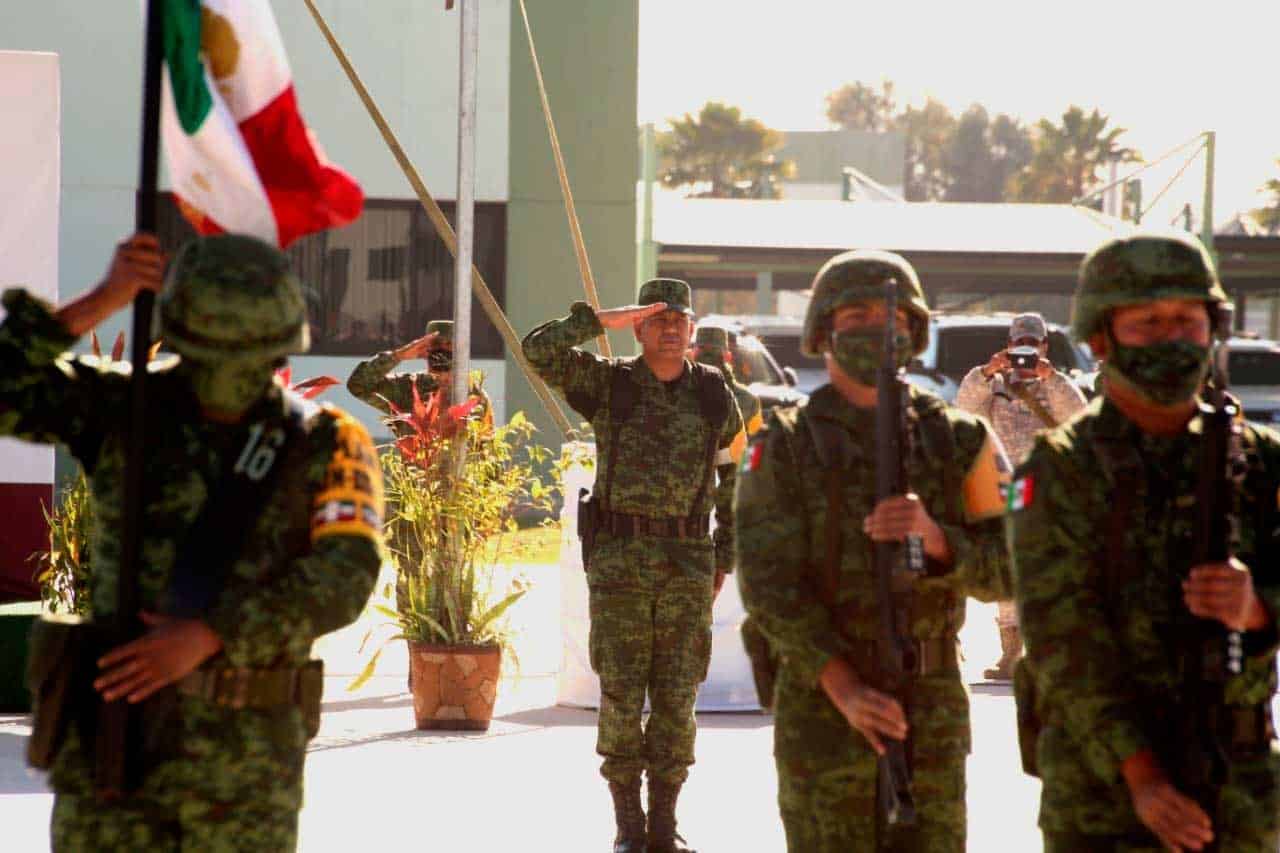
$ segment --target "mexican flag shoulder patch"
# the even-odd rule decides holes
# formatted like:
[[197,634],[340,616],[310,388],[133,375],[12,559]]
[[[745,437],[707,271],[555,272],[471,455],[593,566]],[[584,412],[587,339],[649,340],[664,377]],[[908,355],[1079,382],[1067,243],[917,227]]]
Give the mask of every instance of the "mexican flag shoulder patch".
[[1033,476],[1026,476],[1015,480],[1006,487],[1006,506],[1008,511],[1015,511],[1023,509],[1031,505],[1035,495],[1035,481]]
[[739,471],[745,473],[753,472],[759,468],[763,457],[765,443],[762,437],[758,435],[752,439],[747,449],[742,456]]

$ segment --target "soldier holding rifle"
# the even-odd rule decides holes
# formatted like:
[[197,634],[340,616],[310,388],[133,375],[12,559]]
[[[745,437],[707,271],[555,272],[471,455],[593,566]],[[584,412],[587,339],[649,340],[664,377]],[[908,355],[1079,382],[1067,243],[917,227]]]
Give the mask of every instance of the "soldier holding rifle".
[[1239,418],[1220,371],[1208,384],[1213,329],[1226,333],[1225,296],[1210,256],[1195,238],[1183,234],[1145,233],[1106,241],[1081,266],[1072,331],[1104,359],[1105,392],[1069,424],[1040,436],[1009,493],[1017,595],[1028,650],[1015,675],[1024,763],[1043,780],[1040,816],[1046,851],[1176,850],[1275,851],[1280,843],[1280,774],[1270,707],[1275,694],[1280,545],[1280,435]]
[[[1007,465],[999,442],[982,420],[949,407],[936,397],[902,385],[896,369],[925,348],[929,313],[916,273],[903,258],[888,252],[855,251],[830,259],[816,276],[801,343],[808,355],[824,357],[831,380],[797,409],[776,410],[750,444],[740,469],[735,508],[740,585],[745,605],[782,659],[776,690],[775,753],[779,778],[779,800],[789,850],[799,853],[875,850],[961,851],[965,850],[965,760],[969,750],[968,699],[958,668],[956,638],[969,594],[988,601],[1008,594],[1009,577],[1001,521]],[[902,409],[897,459],[877,460],[878,373],[888,372]],[[892,573],[891,614],[882,614],[873,552],[882,544],[915,545],[920,559],[915,571],[903,561]],[[911,775],[902,808],[889,806],[878,790],[885,754],[901,750]],[[909,489],[877,499],[875,485],[879,465],[901,466]],[[897,362],[885,372],[882,363],[887,324],[891,324]],[[901,293],[901,307],[888,316],[885,284],[893,279]],[[890,623],[897,627],[890,649],[879,627]],[[902,666],[888,679],[890,655]]]

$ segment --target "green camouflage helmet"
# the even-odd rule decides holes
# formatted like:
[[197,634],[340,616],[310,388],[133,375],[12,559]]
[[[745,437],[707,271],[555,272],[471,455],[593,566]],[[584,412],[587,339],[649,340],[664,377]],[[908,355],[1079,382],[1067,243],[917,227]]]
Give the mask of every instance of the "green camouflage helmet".
[[855,250],[842,253],[828,260],[817,273],[811,286],[812,294],[805,317],[801,347],[803,354],[812,357],[820,357],[830,331],[830,318],[836,309],[860,301],[883,301],[885,284],[892,277],[899,283],[898,306],[909,313],[914,354],[920,354],[927,346],[930,312],[915,270],[905,259],[894,253],[877,250]]
[[1168,298],[1200,300],[1213,306],[1227,301],[1211,257],[1197,238],[1179,231],[1140,233],[1108,240],[1089,254],[1081,264],[1072,317],[1072,332],[1078,340],[1085,341],[1103,329],[1108,312],[1117,307],[1144,303]]
[[185,358],[199,362],[249,361],[263,363],[310,348],[304,297],[298,279],[290,272],[288,258],[274,247],[247,235],[228,234],[197,238],[185,244],[171,264],[159,302],[162,334],[167,345]]

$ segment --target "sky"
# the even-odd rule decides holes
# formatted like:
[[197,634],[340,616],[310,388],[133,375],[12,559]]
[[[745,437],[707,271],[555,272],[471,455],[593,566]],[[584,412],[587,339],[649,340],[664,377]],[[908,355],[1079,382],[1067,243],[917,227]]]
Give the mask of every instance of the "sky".
[[[1270,177],[1280,177],[1280,84],[1275,57],[1280,47],[1280,1],[1232,0],[1195,4],[1177,0],[1077,0],[1069,4],[1048,0],[882,3],[873,11],[846,0],[640,0],[639,120],[663,126],[670,118],[697,112],[708,99],[727,102],[778,130],[826,130],[824,97],[846,82],[893,80],[900,106],[933,96],[958,114],[977,101],[993,114],[1005,112],[1030,124],[1042,117],[1058,118],[1070,104],[1099,109],[1128,132],[1120,139],[1150,159],[1208,129],[1217,131],[1214,221],[1262,204],[1258,189]],[[1161,214],[1192,200],[1199,210],[1203,181],[1202,160],[1195,161],[1164,199]],[[1147,176],[1144,189],[1148,199],[1175,173],[1180,159]]]

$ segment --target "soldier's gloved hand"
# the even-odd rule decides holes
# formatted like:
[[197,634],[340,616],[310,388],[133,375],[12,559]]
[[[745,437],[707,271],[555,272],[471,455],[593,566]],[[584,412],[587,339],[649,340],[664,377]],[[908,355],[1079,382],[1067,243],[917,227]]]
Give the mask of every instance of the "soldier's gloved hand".
[[603,309],[596,312],[597,319],[605,329],[619,329],[630,328],[633,323],[642,321],[667,310],[667,303],[658,302],[643,306],[635,305],[609,309]]
[[824,667],[819,676],[819,683],[830,700],[852,726],[864,736],[878,755],[885,753],[882,737],[904,740],[909,729],[905,713],[900,703],[893,697],[876,690],[862,683],[850,665],[842,659],[832,658]]
[[1238,631],[1264,629],[1271,620],[1270,614],[1255,592],[1250,571],[1241,561],[1233,557],[1228,562],[1196,566],[1191,571],[1187,580],[1183,582],[1184,601],[1191,613],[1202,618],[1217,620],[1230,629]]
[[158,690],[185,677],[223,648],[221,638],[200,619],[181,619],[143,611],[140,618],[151,630],[141,638],[114,649],[98,660],[98,667],[105,672],[94,682],[94,686],[108,702],[124,697],[131,703],[143,701]]
[[949,565],[952,559],[952,553],[944,532],[928,513],[919,497],[915,493],[887,498],[878,502],[870,515],[863,519],[863,532],[875,542],[901,542],[912,535],[921,537],[926,555]]
[[1163,770],[1148,750],[1129,757],[1122,766],[1122,772],[1129,789],[1135,811],[1144,825],[1153,832],[1166,848],[1177,853],[1186,850],[1202,850],[1205,845],[1213,840],[1212,822],[1195,801],[1179,792],[1169,782]]

